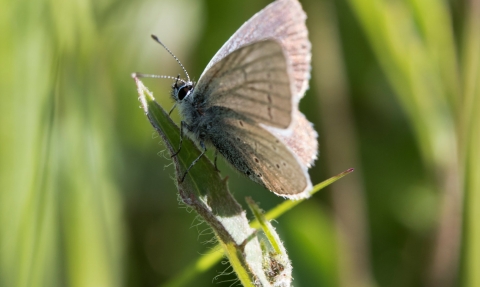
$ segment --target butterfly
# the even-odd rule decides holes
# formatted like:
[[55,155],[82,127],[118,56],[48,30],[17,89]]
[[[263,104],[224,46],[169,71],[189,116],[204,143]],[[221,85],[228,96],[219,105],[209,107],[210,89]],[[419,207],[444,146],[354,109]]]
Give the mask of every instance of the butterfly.
[[202,148],[203,152],[190,166],[184,174],[183,180],[195,163],[206,151],[208,146],[213,146],[235,169],[279,196],[296,199],[307,197],[312,186],[308,171],[317,157],[318,151],[317,134],[311,124],[299,110],[297,105],[307,89],[310,76],[311,45],[308,39],[308,31],[305,24],[306,14],[297,0],[277,0],[263,9],[242,25],[214,56],[196,83],[192,82],[179,60],[170,52],[166,46],[153,36],[177,61],[184,69],[187,79],[176,78],[172,88],[172,96],[182,116],[181,127],[181,135],[186,134]]

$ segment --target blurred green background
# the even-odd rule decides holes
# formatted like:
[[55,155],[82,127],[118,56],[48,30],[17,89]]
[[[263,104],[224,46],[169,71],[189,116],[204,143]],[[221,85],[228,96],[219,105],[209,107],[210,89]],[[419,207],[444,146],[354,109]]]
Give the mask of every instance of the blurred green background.
[[[194,214],[179,203],[172,178],[174,172],[162,144],[139,107],[132,71],[176,76],[181,70],[172,57],[149,37],[154,32],[181,60],[193,78],[197,79],[212,56],[243,22],[268,4],[268,0],[159,0],[121,1],[0,0],[0,286],[163,286],[185,277],[185,271],[214,246],[208,242],[213,236],[205,225],[198,225]],[[353,166],[356,171],[289,212],[274,223],[287,248],[293,264],[294,286],[473,286],[480,286],[480,141],[480,0],[301,0],[307,15],[313,56],[311,86],[300,106],[320,134],[320,157],[310,174],[314,184]],[[283,200],[240,176],[220,161],[220,170],[230,177],[230,189],[240,203],[249,194],[266,211]],[[229,268],[225,262],[199,274],[183,286],[230,286],[235,275],[218,275]],[[173,105],[169,96],[170,80],[144,80],[165,110]]]

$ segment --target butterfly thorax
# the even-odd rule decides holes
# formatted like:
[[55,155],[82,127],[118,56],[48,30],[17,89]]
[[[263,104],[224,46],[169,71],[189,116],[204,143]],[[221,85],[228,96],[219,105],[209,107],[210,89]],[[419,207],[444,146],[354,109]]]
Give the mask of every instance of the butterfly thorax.
[[179,111],[182,116],[183,121],[190,125],[191,124],[197,121],[202,116],[202,112],[197,106],[195,102],[190,97],[178,102],[177,103],[177,104],[179,108]]
[[186,132],[192,134],[194,140],[203,141],[209,142],[207,135],[209,126],[209,124],[211,121],[211,116],[208,112],[203,101],[201,101],[199,95],[192,89],[191,93],[190,93],[181,100],[177,99],[177,105],[183,121],[186,125],[187,129]]

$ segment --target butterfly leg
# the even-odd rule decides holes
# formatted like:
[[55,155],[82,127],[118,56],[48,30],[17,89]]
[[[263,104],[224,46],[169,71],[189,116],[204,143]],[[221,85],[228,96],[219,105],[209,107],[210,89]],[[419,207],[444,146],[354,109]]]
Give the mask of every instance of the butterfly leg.
[[[179,73],[175,81],[173,88],[176,88],[174,89],[178,88],[178,82],[180,78],[180,74]],[[168,114],[170,116],[174,109],[175,109],[176,105],[176,102],[171,109]]]
[[193,161],[187,169],[182,177],[181,182],[183,182],[190,169],[196,164],[201,157],[205,154],[207,150],[205,145],[203,141],[202,142],[201,140],[200,145],[203,149],[202,153]]
[[183,139],[183,130],[184,126],[188,129],[190,130],[190,126],[186,123],[187,122],[181,121],[180,134],[180,141],[178,150],[172,155],[171,156],[171,157],[175,157],[180,151],[182,147]]
[[220,172],[220,171],[217,166],[217,161],[218,151],[219,150],[215,149],[214,162],[214,166],[216,171],[219,172]]
[[175,109],[176,105],[176,102],[171,109],[168,114],[170,116],[174,109]]

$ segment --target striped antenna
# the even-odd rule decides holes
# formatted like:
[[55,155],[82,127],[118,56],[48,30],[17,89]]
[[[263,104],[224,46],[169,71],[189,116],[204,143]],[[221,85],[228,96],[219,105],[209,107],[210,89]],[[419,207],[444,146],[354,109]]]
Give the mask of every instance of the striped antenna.
[[155,78],[166,79],[170,79],[183,82],[185,85],[186,83],[186,82],[178,77],[175,77],[163,75],[143,74],[139,73],[138,73],[133,73],[132,76],[134,78]]
[[180,61],[165,45],[159,40],[157,36],[152,34],[151,37],[158,43],[163,46],[172,57],[176,60],[183,70],[186,75],[188,82],[190,82],[190,79],[188,74],[186,70]]

